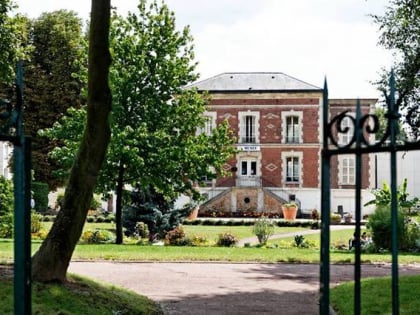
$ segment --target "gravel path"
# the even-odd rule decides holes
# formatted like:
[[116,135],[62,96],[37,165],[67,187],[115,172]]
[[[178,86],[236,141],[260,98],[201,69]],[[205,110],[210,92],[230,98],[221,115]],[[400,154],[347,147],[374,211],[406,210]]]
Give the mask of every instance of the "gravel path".
[[[227,314],[231,315],[242,314],[284,314],[291,315],[318,314],[319,265],[313,264],[237,264],[215,263],[125,263],[103,262],[72,262],[69,271],[80,275],[124,287],[146,296],[160,303],[167,314],[215,315]],[[353,265],[331,265],[331,284],[353,279]],[[391,265],[362,265],[362,277],[373,276],[385,276],[391,274]],[[400,266],[400,274],[420,274],[420,265]]]

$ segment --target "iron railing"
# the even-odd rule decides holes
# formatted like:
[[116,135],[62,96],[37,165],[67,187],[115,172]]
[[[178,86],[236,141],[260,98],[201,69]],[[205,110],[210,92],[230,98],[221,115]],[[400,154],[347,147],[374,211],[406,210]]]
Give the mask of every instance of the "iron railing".
[[[355,206],[355,237],[356,241],[354,271],[354,314],[361,314],[361,246],[360,241],[361,218],[362,158],[363,154],[379,152],[390,152],[391,195],[392,251],[392,311],[394,315],[399,314],[398,263],[398,229],[397,182],[396,151],[420,150],[420,141],[411,142],[407,140],[398,140],[400,113],[395,101],[395,80],[393,72],[389,83],[390,89],[389,95],[385,95],[387,103],[386,124],[384,133],[377,141],[373,136],[378,134],[382,123],[376,115],[370,113],[362,115],[360,101],[356,105],[356,116],[352,115],[349,111],[342,112],[329,120],[328,88],[325,81],[323,96],[323,137],[321,187],[322,188],[321,199],[322,210],[321,217],[321,244],[320,287],[320,314],[329,314],[330,302],[330,215],[331,211],[330,184],[330,165],[332,156],[343,154],[354,154],[356,159]],[[351,132],[349,143],[342,145],[338,142],[339,134],[347,134]],[[344,126],[344,120],[350,120],[353,127]]]

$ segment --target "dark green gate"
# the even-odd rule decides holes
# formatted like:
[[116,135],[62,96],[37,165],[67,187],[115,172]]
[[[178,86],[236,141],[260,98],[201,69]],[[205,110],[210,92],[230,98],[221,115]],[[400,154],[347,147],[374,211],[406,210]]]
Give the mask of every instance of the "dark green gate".
[[30,216],[31,188],[31,139],[24,136],[23,127],[23,81],[22,66],[20,62],[17,67],[17,71],[15,87],[16,96],[13,102],[6,100],[0,100],[0,141],[7,141],[12,143],[14,147],[13,152],[14,206],[14,310],[14,314],[31,314],[31,237],[30,230],[31,220]]
[[[336,155],[347,154],[355,155],[355,237],[356,241],[354,271],[354,314],[361,314],[361,248],[360,244],[361,218],[362,155],[377,152],[390,152],[391,196],[392,246],[392,314],[399,314],[398,261],[398,229],[397,218],[398,214],[397,195],[396,151],[420,150],[420,142],[397,141],[397,136],[399,132],[399,123],[400,115],[395,100],[395,83],[394,74],[392,74],[389,82],[390,90],[389,95],[386,95],[387,108],[386,119],[386,130],[382,138],[372,141],[370,136],[377,134],[381,123],[377,116],[370,113],[362,115],[360,101],[356,105],[356,112],[355,116],[348,111],[343,112],[334,117],[329,117],[328,91],[326,81],[324,86],[323,101],[323,135],[321,187],[321,203],[322,209],[321,217],[322,221],[321,232],[320,301],[320,314],[329,314],[330,300],[330,221],[331,207],[330,186],[331,158]],[[342,145],[338,142],[338,134],[347,134],[351,140]],[[344,120],[351,121],[353,129],[344,124]]]

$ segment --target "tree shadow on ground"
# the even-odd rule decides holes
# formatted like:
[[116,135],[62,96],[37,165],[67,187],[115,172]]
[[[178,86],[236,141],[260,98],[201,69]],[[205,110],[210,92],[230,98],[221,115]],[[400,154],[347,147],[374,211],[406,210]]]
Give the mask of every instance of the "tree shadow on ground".
[[286,288],[282,288],[286,291],[269,290],[265,290],[258,292],[242,292],[222,294],[211,294],[211,292],[205,295],[192,295],[186,296],[181,299],[165,300],[162,305],[167,314],[176,315],[180,314],[209,315],[215,314],[219,315],[226,314],[232,315],[241,314],[282,314],[291,315],[318,314],[318,297],[317,292],[312,291],[292,292],[288,292]]

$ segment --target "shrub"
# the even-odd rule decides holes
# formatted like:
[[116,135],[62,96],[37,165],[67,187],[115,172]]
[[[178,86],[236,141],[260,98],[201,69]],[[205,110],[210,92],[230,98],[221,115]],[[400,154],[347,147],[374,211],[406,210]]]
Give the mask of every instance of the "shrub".
[[342,215],[338,214],[333,213],[333,215],[332,213],[330,217],[331,223],[332,224],[337,224],[341,223],[341,216]]
[[35,211],[31,211],[31,233],[38,233],[41,229],[41,224],[42,218],[43,218],[41,214],[40,214]]
[[38,232],[34,233],[31,234],[31,239],[36,240],[44,240],[46,237],[48,233],[49,232],[43,229],[40,229]]
[[318,210],[317,209],[313,209],[311,212],[311,218],[314,220],[318,220],[320,219],[320,215]]
[[33,194],[33,199],[35,203],[35,210],[42,213],[46,211],[48,208],[48,201],[49,187],[47,183],[39,182],[32,182],[31,187]]
[[111,232],[107,230],[94,230],[96,231],[90,230],[84,231],[81,237],[81,241],[85,242],[89,244],[96,244],[111,243],[115,241],[115,235]]
[[[372,232],[372,239],[375,244],[377,248],[391,250],[392,246],[392,232],[391,211],[388,205],[381,205],[376,207],[376,211],[369,216],[368,225]],[[403,214],[401,210],[398,210],[398,238],[399,248],[402,249],[406,246],[406,233]]]
[[185,232],[182,226],[179,226],[174,229],[168,232],[165,236],[165,242],[164,240],[165,245],[169,245],[182,246],[190,245],[190,241],[186,236]]
[[238,241],[238,239],[232,234],[228,232],[224,233],[219,234],[217,242],[218,247],[219,246],[230,247],[236,245]]
[[418,252],[420,251],[420,225],[416,221],[411,219],[407,219],[405,222],[406,224],[406,228],[407,236],[406,234],[407,242],[407,248],[409,251]]
[[13,213],[14,205],[14,197],[13,186],[12,181],[8,180],[4,176],[0,176],[0,216],[8,215]]
[[6,215],[0,216],[0,238],[12,238],[13,236],[13,230],[14,226],[13,221],[13,216],[12,214],[8,214]]
[[143,222],[137,222],[135,227],[135,231],[134,235],[138,237],[139,238],[147,238],[149,237],[149,233],[148,226]]
[[253,229],[253,233],[257,236],[258,240],[261,245],[265,245],[267,242],[270,236],[273,235],[274,231],[274,224],[271,220],[266,217],[259,217],[255,222]]
[[98,216],[96,219],[96,223],[104,223],[105,221],[105,217],[103,216]]
[[191,239],[190,240],[192,246],[205,246],[209,244],[209,242],[205,235],[193,235]]
[[89,223],[93,223],[95,221],[95,217],[93,216],[87,216],[86,221]]

